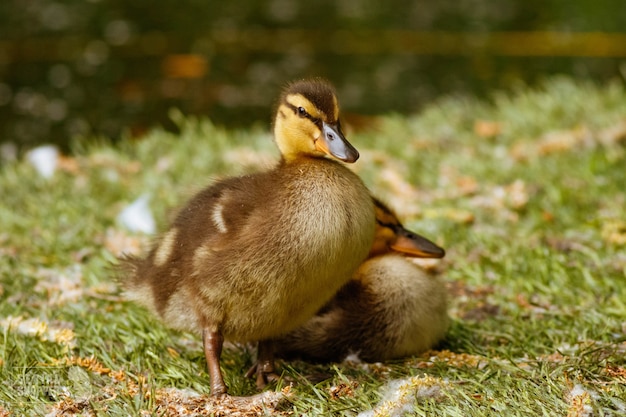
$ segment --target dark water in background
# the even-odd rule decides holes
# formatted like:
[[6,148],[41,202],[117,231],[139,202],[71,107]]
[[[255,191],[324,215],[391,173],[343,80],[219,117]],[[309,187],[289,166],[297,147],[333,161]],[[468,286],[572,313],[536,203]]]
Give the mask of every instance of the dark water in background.
[[[369,114],[393,112],[410,113],[441,95],[458,93],[485,96],[495,89],[508,89],[521,82],[532,84],[547,76],[560,73],[602,81],[617,78],[624,80],[626,68],[626,3],[622,0],[504,0],[498,1],[476,0],[403,1],[352,0],[304,2],[288,0],[238,1],[182,0],[151,1],[143,0],[2,0],[0,7],[0,142],[13,142],[23,149],[42,143],[56,143],[66,147],[71,136],[102,135],[116,139],[124,130],[136,135],[158,124],[173,128],[166,115],[173,106],[186,113],[206,115],[219,124],[235,126],[261,121],[269,123],[272,103],[284,82],[301,76],[322,75],[336,84],[344,110],[352,113]],[[606,38],[592,32],[605,32],[613,35]]]

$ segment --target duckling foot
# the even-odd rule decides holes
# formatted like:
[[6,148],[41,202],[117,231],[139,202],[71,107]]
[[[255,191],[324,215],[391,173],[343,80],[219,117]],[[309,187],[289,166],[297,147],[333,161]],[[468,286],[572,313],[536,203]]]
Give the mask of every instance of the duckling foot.
[[273,368],[267,367],[267,363],[263,364],[264,363],[257,362],[246,372],[246,377],[251,378],[256,374],[256,383],[257,389],[261,390],[265,388],[268,383],[276,382],[280,378],[279,375],[274,372]]
[[263,389],[268,383],[278,381],[279,377],[275,372],[273,345],[272,341],[260,341],[258,345],[257,362],[246,372],[246,377],[250,378],[256,374],[256,385],[259,390]]

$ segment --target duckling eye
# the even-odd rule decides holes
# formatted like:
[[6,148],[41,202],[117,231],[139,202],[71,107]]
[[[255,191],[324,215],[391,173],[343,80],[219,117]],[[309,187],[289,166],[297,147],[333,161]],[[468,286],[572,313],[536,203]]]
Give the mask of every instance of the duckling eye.
[[300,116],[301,117],[309,117],[309,115],[305,109],[303,108],[305,107],[298,107],[298,113]]

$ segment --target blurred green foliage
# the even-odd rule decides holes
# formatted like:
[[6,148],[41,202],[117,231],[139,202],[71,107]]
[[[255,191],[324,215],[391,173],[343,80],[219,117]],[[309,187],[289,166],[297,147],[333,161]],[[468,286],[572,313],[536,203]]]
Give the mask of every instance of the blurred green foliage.
[[[314,75],[329,77],[338,87],[346,111],[358,113],[413,112],[442,94],[484,94],[495,89],[507,89],[519,81],[532,84],[547,74],[562,73],[601,80],[624,76],[624,57],[504,57],[472,50],[464,54],[418,54],[402,51],[402,45],[384,54],[385,31],[452,32],[489,33],[503,31],[624,32],[626,21],[622,0],[531,1],[507,0],[492,2],[483,0],[401,1],[352,0],[308,2],[281,0],[224,2],[193,0],[150,2],[143,0],[3,0],[0,5],[0,141],[27,147],[47,141],[66,146],[72,136],[100,135],[116,138],[127,128],[137,135],[158,123],[175,128],[166,116],[170,107],[177,107],[186,113],[207,115],[218,124],[240,125],[269,120],[272,101],[281,85],[293,78]],[[195,68],[195,74],[184,76],[168,74],[165,61],[182,53],[204,59],[207,68]],[[373,52],[352,50],[351,40],[371,47]],[[173,62],[183,69],[192,62]]]

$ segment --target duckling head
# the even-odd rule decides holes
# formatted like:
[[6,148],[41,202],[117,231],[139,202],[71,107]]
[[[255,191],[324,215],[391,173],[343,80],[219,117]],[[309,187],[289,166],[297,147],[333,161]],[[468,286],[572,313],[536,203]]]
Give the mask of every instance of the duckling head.
[[445,250],[429,240],[422,236],[405,229],[396,216],[387,206],[374,197],[375,214],[376,220],[376,229],[374,241],[368,257],[370,258],[392,252],[397,252],[408,256],[422,258],[441,258],[445,256]]
[[321,79],[311,79],[298,81],[288,85],[284,90],[279,100],[274,127],[275,141],[285,161],[290,161],[304,156],[313,157],[322,157],[329,156],[348,163],[356,162],[360,154],[346,139],[341,129],[339,118],[339,106],[335,90],[331,84]]

